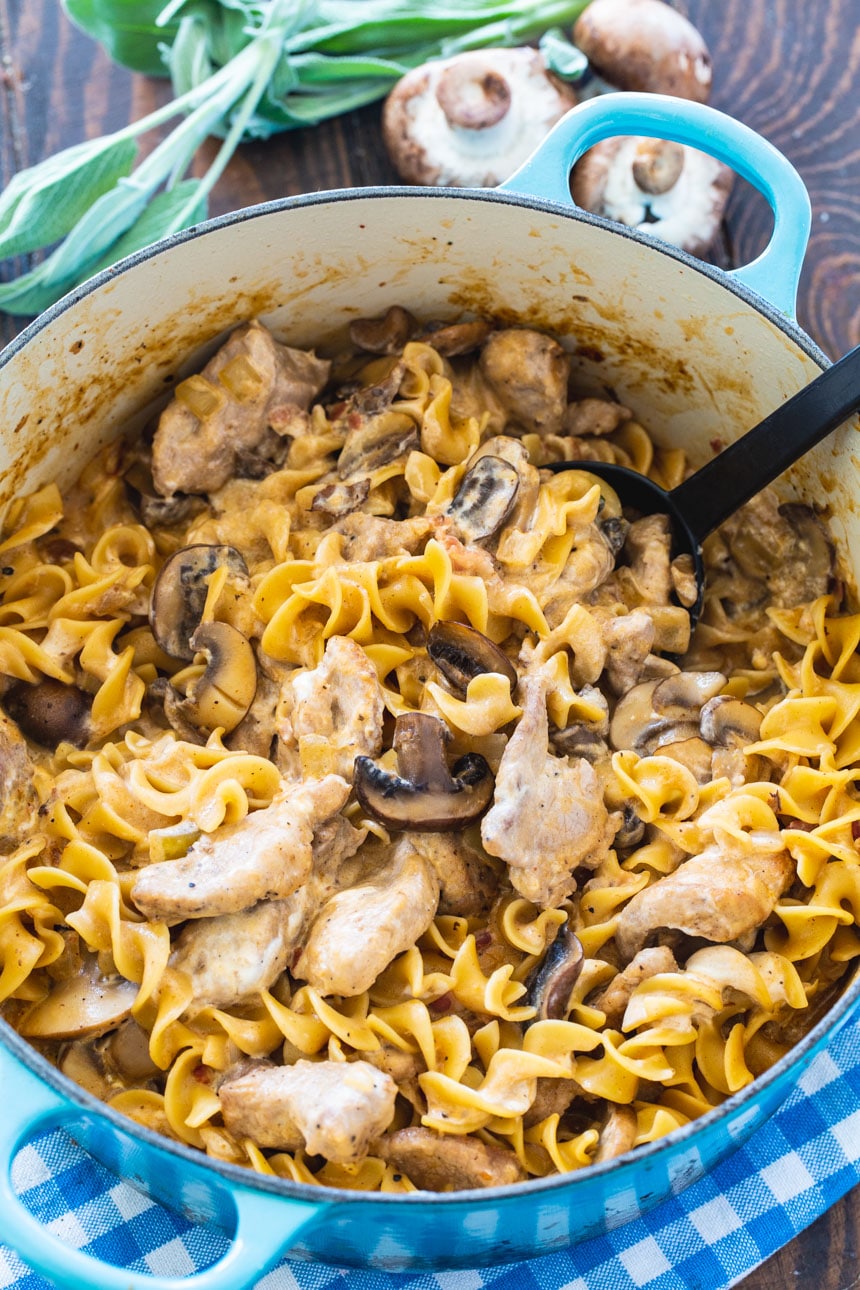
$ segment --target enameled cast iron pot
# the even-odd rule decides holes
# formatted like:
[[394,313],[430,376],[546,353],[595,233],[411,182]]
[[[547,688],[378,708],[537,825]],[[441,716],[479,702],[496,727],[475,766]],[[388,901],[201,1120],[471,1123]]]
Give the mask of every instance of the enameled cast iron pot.
[[[51,479],[68,485],[97,448],[156,407],[172,377],[191,371],[226,328],[258,315],[288,344],[303,345],[342,335],[348,322],[400,303],[424,318],[454,318],[469,310],[566,336],[580,376],[598,392],[611,387],[665,445],[683,446],[698,465],[813,378],[829,362],[793,321],[794,299],[810,221],[808,195],[791,165],[758,135],[712,109],[653,96],[619,95],[588,102],[565,117],[523,169],[499,190],[367,189],[310,195],[239,212],[157,245],[104,273],[45,313],[0,355],[0,504]],[[824,1020],[776,1067],[707,1116],[655,1143],[587,1171],[508,1188],[445,1194],[379,1195],[321,1189],[262,1177],[204,1157],[130,1123],[65,1078],[0,1022],[0,1234],[34,1267],[63,1285],[152,1290],[238,1290],[255,1282],[282,1254],[397,1270],[499,1263],[557,1249],[618,1226],[696,1180],[739,1145],[784,1099],[815,1053],[857,1010],[860,982],[855,981]],[[766,194],[775,216],[773,239],[757,262],[728,274],[572,207],[567,180],[574,161],[596,141],[615,134],[649,134],[699,146],[721,158]],[[59,1124],[113,1171],[194,1220],[219,1224],[232,1239],[228,1255],[202,1273],[183,1279],[134,1276],[61,1245],[15,1198],[9,1177],[16,1152],[39,1131]],[[826,504],[845,574],[860,570],[860,468],[853,424],[845,426],[779,483],[785,497]]]

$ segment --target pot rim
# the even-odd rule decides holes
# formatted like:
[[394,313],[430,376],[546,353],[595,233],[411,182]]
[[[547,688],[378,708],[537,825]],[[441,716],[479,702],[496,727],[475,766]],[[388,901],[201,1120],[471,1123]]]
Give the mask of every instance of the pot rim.
[[[121,1114],[63,1074],[12,1028],[10,1024],[0,1017],[0,1041],[18,1060],[69,1102],[78,1104],[82,1110],[104,1119],[123,1135],[141,1139],[151,1147],[164,1150],[187,1163],[216,1172],[227,1181],[248,1189],[319,1203],[366,1204],[370,1200],[387,1205],[464,1204],[471,1206],[482,1199],[515,1203],[518,1198],[556,1190],[577,1181],[584,1184],[620,1170],[640,1170],[663,1153],[675,1153],[724,1117],[728,1118],[772,1084],[789,1076],[793,1066],[800,1065],[808,1053],[811,1060],[827,1033],[851,1023],[860,1003],[860,974],[837,1001],[799,1042],[771,1067],[710,1111],[657,1139],[630,1150],[617,1157],[567,1173],[557,1173],[512,1184],[442,1193],[422,1191],[411,1193],[369,1192],[304,1183],[258,1173],[251,1168],[218,1160],[190,1146],[167,1137]],[[796,1088],[796,1080],[787,1088],[786,1097]],[[74,1138],[74,1124],[65,1130]]]
[[[848,1024],[860,1001],[860,974],[809,1032],[770,1068],[709,1112],[661,1137],[610,1160],[568,1173],[551,1175],[514,1184],[449,1192],[382,1193],[325,1187],[257,1173],[248,1168],[215,1159],[187,1145],[160,1134],[119,1113],[65,1076],[0,1017],[0,1041],[17,1059],[68,1101],[108,1122],[123,1135],[138,1139],[187,1163],[213,1171],[228,1182],[247,1189],[318,1203],[357,1204],[471,1206],[487,1198],[502,1203],[605,1177],[610,1171],[638,1170],[665,1152],[674,1153],[724,1117],[729,1117],[771,1084],[788,1076],[807,1054],[811,1055],[835,1024]],[[137,251],[78,286],[34,319],[0,353],[0,370],[62,315],[121,274],[171,249],[221,229],[280,212],[359,200],[461,200],[510,205],[588,224],[611,234],[632,240],[649,251],[680,263],[724,288],[768,319],[824,370],[832,361],[797,323],[741,281],[675,247],[572,205],[489,189],[445,189],[415,186],[361,186],[276,199],[211,218]]]
[[315,192],[271,200],[217,216],[175,233],[133,253],[75,287],[34,319],[0,351],[0,369],[47,326],[119,275],[169,250],[218,230],[273,214],[308,207],[360,200],[409,199],[466,200],[514,206],[581,222],[635,242],[651,251],[682,264],[726,289],[763,315],[781,330],[824,370],[833,362],[793,318],[784,313],[765,298],[719,267],[698,259],[687,252],[632,228],[574,206],[497,189],[447,188],[396,185],[388,186],[376,185]]

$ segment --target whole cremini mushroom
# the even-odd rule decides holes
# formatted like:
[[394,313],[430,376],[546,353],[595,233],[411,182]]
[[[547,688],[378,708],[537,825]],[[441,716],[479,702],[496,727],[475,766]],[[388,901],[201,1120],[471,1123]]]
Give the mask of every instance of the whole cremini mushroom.
[[[616,137],[595,145],[575,167],[572,190],[575,202],[584,209],[639,230],[700,257],[716,238],[733,180],[732,172],[723,164],[697,150],[666,140],[635,137]],[[658,93],[704,103],[709,99],[712,79],[711,58],[703,37],[683,15],[661,0],[592,0],[573,28],[573,41],[587,57],[598,88]]]
[[733,172],[720,161],[696,149],[667,141],[633,136],[617,136],[595,145],[580,161],[573,171],[572,192],[574,200],[581,208],[641,231],[697,256],[702,256],[715,241],[733,184]]
[[573,41],[586,56],[592,69],[614,89],[660,93],[705,103],[710,93],[712,75],[710,55],[702,35],[686,18],[662,0],[592,0],[573,27]]
[[401,178],[411,183],[455,187],[492,187],[504,181],[523,163],[554,124],[578,101],[575,92],[549,72],[539,51],[530,48],[485,49],[433,61],[411,70],[397,83],[385,102],[382,119],[383,136],[391,162]]

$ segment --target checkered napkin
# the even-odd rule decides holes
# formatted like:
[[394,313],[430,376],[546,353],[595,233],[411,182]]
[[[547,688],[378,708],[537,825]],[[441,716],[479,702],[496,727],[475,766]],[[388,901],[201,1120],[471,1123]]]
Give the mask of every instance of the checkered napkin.
[[[432,1274],[399,1274],[356,1271],[284,1260],[258,1283],[257,1290],[476,1290],[718,1290],[732,1285],[822,1214],[860,1180],[860,1022],[844,1028],[809,1067],[782,1108],[730,1158],[695,1185],[626,1226],[563,1252],[496,1268]],[[228,1246],[221,1233],[192,1225],[103,1170],[60,1130],[41,1135],[18,1154],[13,1178],[28,1207],[60,1237],[102,1259],[138,1272],[187,1277],[223,1256]],[[47,1281],[31,1271],[9,1248],[0,1244],[0,1290],[49,1290]]]

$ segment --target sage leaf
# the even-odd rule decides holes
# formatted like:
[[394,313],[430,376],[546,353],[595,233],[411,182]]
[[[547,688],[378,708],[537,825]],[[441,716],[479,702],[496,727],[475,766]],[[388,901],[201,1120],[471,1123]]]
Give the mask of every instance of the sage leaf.
[[[189,179],[177,184],[173,188],[156,194],[130,228],[112,244],[109,251],[91,265],[86,273],[77,278],[81,282],[119,261],[141,250],[168,235],[194,225],[207,217],[207,199],[205,194],[201,195],[196,205],[192,205],[192,200],[201,187],[199,179]],[[176,224],[176,218],[184,209],[186,213],[181,223]]]
[[99,42],[114,60],[136,71],[162,77],[167,74],[160,48],[163,42],[172,40],[176,27],[158,27],[155,22],[164,5],[162,0],[64,0],[63,6],[72,22]]
[[67,150],[15,176],[0,198],[0,259],[25,254],[37,248],[53,244],[68,233],[93,202],[111,189],[121,177],[130,174],[137,156],[138,149],[134,139],[109,137]]
[[564,80],[573,82],[579,80],[587,69],[588,59],[581,50],[566,39],[562,30],[557,28],[548,31],[540,38],[539,47],[548,69]]

